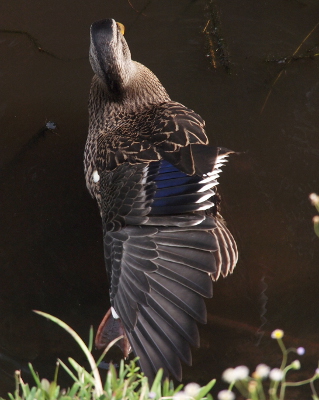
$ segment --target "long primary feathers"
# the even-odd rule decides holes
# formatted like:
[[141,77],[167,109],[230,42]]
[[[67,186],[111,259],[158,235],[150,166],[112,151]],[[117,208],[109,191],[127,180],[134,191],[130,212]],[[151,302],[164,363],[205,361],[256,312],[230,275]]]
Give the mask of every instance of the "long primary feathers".
[[86,183],[89,191],[97,200],[102,218],[105,261],[110,284],[109,290],[111,307],[100,325],[96,338],[97,347],[103,348],[114,338],[123,334],[124,338],[119,343],[126,358],[131,350],[139,357],[142,370],[151,380],[160,367],[180,381],[182,375],[181,361],[191,365],[190,345],[199,346],[197,322],[206,323],[206,310],[204,299],[212,297],[212,281],[233,271],[238,258],[236,244],[218,212],[219,199],[216,190],[221,169],[231,151],[225,148],[209,146],[203,119],[193,111],[178,103],[171,100],[156,76],[147,68],[131,59],[130,51],[118,25],[113,19],[95,22],[91,27],[90,61],[94,72],[89,99],[89,129],[84,158]]

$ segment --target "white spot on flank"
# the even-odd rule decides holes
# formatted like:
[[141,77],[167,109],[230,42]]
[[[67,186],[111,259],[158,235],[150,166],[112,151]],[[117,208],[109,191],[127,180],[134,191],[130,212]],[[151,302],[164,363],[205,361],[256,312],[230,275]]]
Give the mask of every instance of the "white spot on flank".
[[99,175],[97,170],[94,170],[93,175],[92,173],[94,183],[95,183],[99,182],[100,178],[100,175]]
[[114,319],[119,319],[119,317],[114,308],[112,306],[111,308],[111,312]]

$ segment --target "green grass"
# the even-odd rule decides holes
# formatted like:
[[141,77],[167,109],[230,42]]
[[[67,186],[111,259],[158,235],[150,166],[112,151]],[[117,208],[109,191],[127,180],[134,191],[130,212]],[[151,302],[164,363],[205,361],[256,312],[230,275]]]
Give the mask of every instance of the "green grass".
[[[151,386],[137,365],[137,358],[126,364],[122,359],[118,371],[111,363],[103,384],[99,371],[98,366],[110,348],[120,337],[113,341],[105,350],[99,359],[95,361],[91,353],[93,345],[93,329],[90,330],[88,346],[72,328],[59,319],[43,312],[34,311],[38,314],[49,319],[67,331],[79,345],[86,357],[90,366],[90,371],[86,370],[72,358],[68,358],[69,366],[58,359],[53,381],[51,382],[46,379],[41,379],[29,363],[29,367],[36,385],[31,386],[23,381],[20,371],[16,371],[15,375],[16,383],[16,388],[13,394],[8,394],[9,400],[69,400],[74,399],[93,400],[97,399],[104,400],[144,400],[148,399],[155,400],[199,400],[203,399],[214,400],[210,392],[215,383],[215,379],[211,380],[206,386],[202,387],[193,382],[185,386],[181,385],[174,387],[173,382],[167,379],[163,380],[163,372],[160,368]],[[224,381],[228,383],[228,388],[219,392],[217,396],[218,400],[234,400],[239,394],[246,399],[255,400],[286,400],[286,390],[290,387],[310,385],[313,400],[319,400],[313,383],[319,378],[319,367],[309,379],[295,382],[287,380],[288,371],[301,368],[299,359],[288,364],[288,353],[295,353],[300,356],[306,351],[302,348],[286,348],[282,339],[284,335],[283,330],[277,329],[271,335],[277,342],[282,353],[282,360],[279,368],[271,368],[264,364],[259,364],[250,376],[247,366],[240,366],[225,370],[222,377]],[[64,369],[71,378],[73,383],[68,389],[62,389],[58,383],[58,375],[60,367]]]
[[[46,379],[41,379],[29,363],[29,367],[35,383],[32,387],[23,381],[20,371],[16,371],[15,376],[16,384],[16,388],[13,394],[8,394],[9,400],[69,400],[74,399],[93,400],[97,399],[114,400],[142,400],[150,399],[154,400],[165,399],[169,399],[187,393],[187,386],[192,390],[192,398],[195,400],[207,399],[212,400],[212,398],[208,393],[213,387],[215,380],[210,381],[207,385],[200,388],[196,383],[194,392],[194,386],[187,385],[185,388],[186,392],[182,392],[183,385],[174,387],[173,382],[166,379],[162,379],[163,371],[159,370],[151,386],[147,378],[140,371],[136,358],[127,364],[122,359],[118,371],[111,363],[104,384],[99,372],[98,366],[109,349],[120,337],[113,341],[105,350],[99,360],[95,361],[91,353],[93,345],[93,329],[90,330],[89,344],[87,346],[84,342],[74,330],[58,318],[39,311],[34,312],[45,317],[56,323],[64,329],[73,337],[80,347],[88,360],[90,367],[90,371],[86,370],[72,358],[68,358],[69,366],[65,364],[62,360],[58,360],[53,381],[50,382]],[[58,383],[59,368],[63,368],[71,378],[73,382],[72,386],[66,389],[62,389]],[[188,394],[187,398],[191,398]]]
[[[211,380],[206,386],[201,387],[195,383],[191,383],[185,386],[181,385],[174,387],[173,382],[167,379],[163,380],[163,372],[160,368],[151,386],[137,365],[137,358],[128,363],[121,361],[118,371],[111,363],[103,383],[98,367],[108,350],[120,337],[113,341],[105,350],[100,358],[96,362],[91,353],[93,345],[93,331],[91,327],[88,346],[86,345],[76,332],[61,320],[48,314],[37,311],[36,313],[47,318],[60,326],[68,332],[78,344],[88,360],[90,367],[89,371],[84,368],[72,358],[68,358],[69,366],[58,359],[53,381],[51,382],[46,379],[41,379],[30,364],[28,364],[35,383],[33,387],[23,381],[20,371],[15,372],[16,387],[14,393],[8,395],[9,400],[69,400],[74,399],[93,400],[97,399],[104,400],[170,400],[199,400],[203,399],[214,400],[210,392],[215,383],[215,379]],[[311,377],[302,381],[292,381],[288,379],[289,371],[300,369],[301,364],[298,358],[288,363],[289,354],[295,354],[300,357],[306,352],[303,347],[287,349],[283,341],[284,332],[277,328],[270,336],[277,341],[282,355],[282,361],[278,368],[271,368],[264,364],[259,364],[250,375],[247,366],[240,366],[226,369],[222,376],[228,387],[217,394],[218,400],[233,400],[237,398],[253,400],[288,400],[287,389],[307,385],[311,388],[313,400],[319,400],[315,387],[314,382],[319,379],[319,366]],[[58,383],[59,368],[63,368],[73,381],[72,385],[66,389],[61,388]]]
[[[98,366],[111,346],[121,337],[113,341],[105,350],[100,358],[96,362],[91,353],[93,345],[93,331],[91,327],[88,346],[86,345],[76,332],[60,319],[39,311],[34,311],[38,314],[51,320],[67,331],[79,345],[88,360],[90,367],[89,371],[85,369],[72,358],[68,358],[69,366],[62,361],[58,359],[53,381],[49,383],[48,379],[41,379],[30,364],[28,364],[35,383],[33,387],[23,381],[20,371],[15,372],[16,387],[14,393],[8,394],[9,400],[69,400],[74,399],[93,400],[97,399],[104,400],[144,400],[148,399],[155,400],[199,400],[203,399],[214,400],[210,392],[215,383],[215,379],[211,380],[206,386],[201,387],[195,383],[190,383],[184,387],[180,385],[175,388],[173,382],[167,379],[163,380],[163,370],[159,370],[151,386],[146,378],[137,365],[137,358],[126,364],[122,359],[118,371],[111,363],[104,382],[102,382]],[[294,348],[286,348],[283,341],[284,331],[277,329],[272,332],[271,337],[276,340],[282,353],[282,360],[280,366],[272,369],[264,364],[259,364],[251,375],[247,367],[243,365],[225,370],[221,378],[228,384],[227,389],[220,391],[217,395],[218,400],[233,400],[237,397],[253,400],[282,400],[287,399],[287,388],[310,385],[313,400],[319,400],[314,384],[319,378],[319,367],[311,377],[302,381],[289,381],[287,377],[289,371],[299,369],[301,365],[298,358],[289,364],[288,359],[289,354],[294,353],[301,357],[305,351],[304,347]],[[64,369],[71,378],[73,383],[68,389],[62,389],[58,383],[58,376],[60,367]]]

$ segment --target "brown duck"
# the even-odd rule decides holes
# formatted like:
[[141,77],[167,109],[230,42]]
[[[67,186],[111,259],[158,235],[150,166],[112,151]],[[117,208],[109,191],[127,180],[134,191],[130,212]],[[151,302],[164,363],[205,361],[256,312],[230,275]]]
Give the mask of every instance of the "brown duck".
[[139,357],[141,369],[151,380],[159,368],[163,368],[165,375],[171,374],[179,381],[182,376],[181,361],[191,365],[190,345],[199,347],[199,337],[197,322],[206,323],[206,309],[204,299],[212,297],[212,281],[233,271],[238,257],[236,244],[218,211],[219,198],[215,190],[221,167],[231,151],[225,148],[209,146],[203,119],[198,114],[179,103],[172,101],[156,76],[143,65],[132,60],[129,48],[122,32],[122,26],[111,18],[93,23],[91,29],[90,61],[94,72],[89,99],[89,129],[84,158],[86,183],[90,194],[97,199],[102,219],[105,262],[110,284],[109,292],[111,307],[101,323],[96,338],[96,347],[102,348],[119,335],[124,335],[119,344],[126,357],[131,350]]

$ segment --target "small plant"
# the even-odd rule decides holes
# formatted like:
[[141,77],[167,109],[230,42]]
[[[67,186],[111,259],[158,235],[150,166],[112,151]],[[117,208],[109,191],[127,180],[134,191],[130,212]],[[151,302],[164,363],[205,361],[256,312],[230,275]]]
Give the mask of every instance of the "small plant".
[[[73,329],[57,318],[45,313],[37,311],[35,312],[45,317],[56,323],[68,332],[76,341],[88,359],[91,371],[86,370],[72,358],[68,358],[71,368],[58,359],[53,381],[49,383],[48,379],[41,379],[29,363],[29,367],[35,382],[35,386],[31,387],[23,381],[20,371],[16,371],[15,375],[16,383],[16,388],[13,394],[9,394],[9,400],[145,400],[213,400],[212,394],[208,394],[215,384],[215,380],[210,381],[206,386],[202,387],[195,383],[190,383],[185,386],[181,385],[174,388],[173,382],[167,379],[163,380],[163,372],[160,368],[151,386],[137,365],[137,358],[126,364],[121,360],[118,371],[111,363],[103,385],[98,367],[108,350],[120,337],[113,341],[103,353],[99,360],[95,361],[91,353],[93,345],[93,331],[91,327],[88,347]],[[217,396],[218,400],[235,400],[236,396],[233,390],[236,389],[246,400],[285,400],[287,387],[296,387],[309,384],[313,393],[312,400],[319,400],[319,398],[314,386],[314,381],[319,379],[319,366],[313,376],[306,380],[294,382],[287,380],[287,375],[290,370],[300,369],[300,362],[298,358],[289,364],[288,359],[289,352],[301,356],[306,352],[303,347],[286,349],[282,339],[285,333],[279,328],[272,332],[271,337],[277,341],[282,353],[282,361],[280,367],[272,369],[265,364],[259,364],[251,375],[247,366],[241,366],[226,369],[222,375],[223,380],[229,384],[228,388],[219,392]],[[72,387],[62,390],[58,384],[58,374],[60,366],[65,370],[72,379]]]
[[[69,400],[73,399],[94,400],[144,400],[175,399],[200,400],[205,398],[212,400],[212,397],[208,393],[214,385],[215,380],[213,380],[203,387],[193,383],[186,385],[183,391],[183,384],[174,389],[173,382],[166,379],[163,382],[163,369],[159,370],[151,386],[143,373],[140,373],[137,363],[137,358],[126,364],[121,360],[118,372],[111,363],[103,386],[98,367],[105,355],[113,344],[122,338],[121,336],[110,343],[101,356],[98,361],[95,361],[91,353],[93,345],[93,331],[91,327],[89,338],[89,342],[88,347],[75,331],[61,320],[48,314],[38,311],[34,312],[45,317],[56,323],[68,332],[76,341],[89,361],[91,372],[86,370],[72,358],[67,358],[72,368],[69,368],[63,361],[58,360],[54,376],[54,380],[50,382],[46,379],[40,379],[38,375],[34,370],[31,364],[28,364],[36,385],[33,388],[23,381],[20,371],[16,371],[15,375],[16,383],[16,388],[14,393],[9,395],[9,400]],[[60,366],[64,369],[74,382],[70,388],[62,390],[58,384],[58,373]]]
[[[300,369],[300,361],[297,359],[288,365],[288,353],[295,353],[300,356],[304,354],[306,350],[302,347],[296,348],[286,348],[282,339],[285,333],[281,330],[277,329],[271,333],[271,337],[277,341],[282,353],[282,360],[280,368],[271,368],[264,364],[259,364],[250,377],[249,370],[246,366],[239,366],[235,368],[229,368],[225,370],[222,376],[223,380],[229,383],[229,388],[218,393],[218,400],[233,400],[237,397],[233,391],[234,386],[246,399],[253,400],[285,400],[286,387],[295,387],[309,384],[313,393],[312,400],[319,400],[313,382],[319,378],[319,368],[317,368],[314,374],[311,378],[302,381],[292,382],[287,380],[287,373],[291,370],[296,370]],[[266,379],[269,380],[267,386],[268,390],[266,391],[263,384]]]
[[[315,206],[318,212],[319,212],[319,197],[317,194],[313,193],[309,195],[309,197],[312,204],[313,205]],[[318,237],[319,237],[319,215],[317,215],[313,217],[314,229],[315,232]]]

